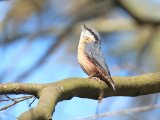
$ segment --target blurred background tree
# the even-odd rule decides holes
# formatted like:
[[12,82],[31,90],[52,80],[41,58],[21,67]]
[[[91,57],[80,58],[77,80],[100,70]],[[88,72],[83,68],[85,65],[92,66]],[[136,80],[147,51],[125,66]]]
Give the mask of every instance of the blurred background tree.
[[[80,26],[81,22],[85,22],[86,25],[97,30],[101,34],[102,40],[102,50],[106,59],[112,75],[121,76],[128,76],[160,71],[160,56],[159,52],[160,46],[160,29],[159,25],[160,21],[160,0],[133,0],[81,0],[77,1],[73,0],[1,0],[0,3],[0,61],[0,83],[15,82],[46,83],[57,81],[60,79],[71,77],[86,77],[86,76],[80,67],[77,61],[77,48],[81,31]],[[86,117],[96,113],[97,101],[77,98],[71,99],[73,100],[61,102],[56,106],[56,111],[54,114],[53,119],[58,120],[68,120]],[[134,107],[138,107],[155,104],[160,102],[159,94],[154,94],[152,95],[147,95],[134,98],[128,97],[115,97],[104,99],[98,108],[98,113],[125,109]],[[160,110],[154,109],[149,111],[126,114],[120,114],[96,119],[98,120],[115,120],[119,119],[128,120],[159,120]],[[28,109],[29,100],[4,111],[0,112],[0,120],[12,120],[14,119],[23,112]],[[3,106],[7,103],[1,103],[0,107]],[[34,106],[36,104],[37,100],[33,105]],[[2,99],[5,96],[1,96]]]

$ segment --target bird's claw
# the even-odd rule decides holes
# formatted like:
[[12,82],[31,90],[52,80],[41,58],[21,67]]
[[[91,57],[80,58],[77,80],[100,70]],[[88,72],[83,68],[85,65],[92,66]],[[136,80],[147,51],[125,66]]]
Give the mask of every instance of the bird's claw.
[[101,81],[100,78],[96,77],[89,76],[88,78],[91,79],[95,80],[99,82],[101,85]]

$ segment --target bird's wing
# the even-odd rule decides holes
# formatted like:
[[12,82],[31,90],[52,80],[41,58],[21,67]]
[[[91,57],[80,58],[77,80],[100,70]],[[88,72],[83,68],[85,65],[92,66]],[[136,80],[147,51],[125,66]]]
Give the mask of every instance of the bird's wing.
[[108,75],[110,75],[110,73],[106,64],[102,53],[100,47],[99,43],[96,43],[92,42],[87,44],[86,43],[85,49],[85,53],[90,60],[99,67],[100,70]]

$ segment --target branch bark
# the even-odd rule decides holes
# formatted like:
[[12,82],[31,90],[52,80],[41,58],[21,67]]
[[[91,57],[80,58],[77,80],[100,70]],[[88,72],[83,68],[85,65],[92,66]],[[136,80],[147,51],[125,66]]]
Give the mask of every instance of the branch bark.
[[115,82],[116,90],[117,91],[114,91],[107,86],[104,82],[99,83],[98,81],[85,78],[71,78],[62,80],[58,82],[47,84],[41,84],[15,83],[1,84],[0,87],[0,94],[30,94],[35,95],[38,99],[39,97],[39,101],[37,106],[21,114],[18,118],[18,120],[40,120],[38,119],[45,120],[50,120],[52,119],[52,115],[56,104],[61,101],[70,99],[75,96],[83,98],[95,99],[97,100],[101,92],[104,91],[104,97],[117,96],[136,96],[149,94],[156,93],[160,92],[160,73],[154,73],[150,74],[147,74],[138,76],[126,77],[112,77]]

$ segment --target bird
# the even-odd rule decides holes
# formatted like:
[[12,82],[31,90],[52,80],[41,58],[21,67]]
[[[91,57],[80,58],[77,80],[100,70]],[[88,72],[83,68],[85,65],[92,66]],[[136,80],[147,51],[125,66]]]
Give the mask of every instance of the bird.
[[84,24],[82,24],[81,27],[82,31],[80,37],[78,48],[78,62],[83,70],[89,77],[89,78],[93,78],[104,81],[104,82],[109,86],[115,91],[115,85],[110,73],[110,72],[106,63],[103,55],[101,49],[101,39],[99,33],[95,30],[88,27]]

